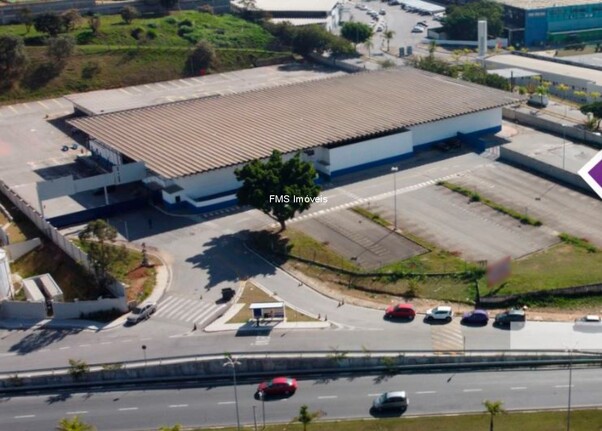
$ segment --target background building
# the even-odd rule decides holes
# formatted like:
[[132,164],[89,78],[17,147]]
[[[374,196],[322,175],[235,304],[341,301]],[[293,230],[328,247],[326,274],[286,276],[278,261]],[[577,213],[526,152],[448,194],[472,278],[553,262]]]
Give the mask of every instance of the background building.
[[[340,0],[255,0],[255,8],[266,12],[272,17],[271,21],[275,23],[285,22],[289,22],[293,25],[298,26],[316,24],[321,25],[329,31],[331,31],[338,27],[340,22]],[[239,8],[243,6],[241,1],[233,1],[233,5]]]

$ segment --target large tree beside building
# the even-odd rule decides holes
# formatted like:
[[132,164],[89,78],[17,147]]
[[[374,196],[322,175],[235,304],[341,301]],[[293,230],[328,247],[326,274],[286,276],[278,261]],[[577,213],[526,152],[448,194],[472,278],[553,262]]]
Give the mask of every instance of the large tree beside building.
[[280,224],[283,231],[286,227],[286,221],[294,217],[295,213],[307,210],[320,193],[320,187],[315,184],[316,172],[312,164],[301,160],[300,152],[287,161],[283,161],[282,154],[275,150],[267,161],[254,160],[235,171],[236,178],[243,183],[237,194],[239,205],[250,205],[275,218]]
[[341,29],[341,36],[346,39],[355,44],[363,43],[371,37],[373,33],[372,29],[369,25],[359,22],[345,22]]
[[468,3],[464,5],[453,5],[448,7],[447,14],[443,22],[443,29],[450,39],[461,40],[468,40],[472,41],[477,40],[477,23],[479,19],[487,19],[488,35],[491,37],[497,37],[502,34],[503,26],[503,8],[501,4],[491,0],[479,0],[479,1]]

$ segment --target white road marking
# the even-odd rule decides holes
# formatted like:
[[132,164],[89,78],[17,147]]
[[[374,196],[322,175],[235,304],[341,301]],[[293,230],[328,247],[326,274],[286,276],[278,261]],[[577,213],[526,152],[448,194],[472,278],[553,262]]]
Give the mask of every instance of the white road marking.
[[79,347],[89,347],[92,345],[88,344],[80,344]]
[[[569,385],[559,385],[555,385],[555,388],[569,388]],[[572,387],[574,387],[574,385],[570,385]]]
[[0,357],[9,356],[13,356],[17,354],[16,352],[10,352],[6,353],[2,353],[1,352]]
[[17,114],[18,112],[13,106],[9,106],[7,107],[13,111],[13,112]]
[[416,394],[433,394],[437,393],[437,391],[417,391]]
[[99,344],[104,345],[108,345],[113,343],[111,342],[102,342]]
[[129,92],[123,88],[121,88],[120,91],[128,95],[132,95],[133,94]]
[[73,411],[71,412],[66,412],[67,415],[74,415],[85,414],[89,412],[87,411]]
[[335,395],[334,395],[332,396],[318,396],[318,399],[335,399],[339,397]]
[[526,387],[511,387],[511,390],[525,390],[528,388]]
[[188,407],[188,404],[179,404],[177,405],[170,405],[167,407],[172,408],[183,408]]
[[17,419],[32,418],[36,416],[34,415],[21,415],[19,416],[14,416],[15,419]]
[[72,348],[69,346],[65,346],[67,347],[60,347],[59,350],[66,350]]
[[373,394],[368,394],[369,397],[373,397],[381,395],[381,393],[377,393]]
[[120,408],[117,410],[122,411],[133,411],[138,410],[138,407],[129,407],[127,408]]
[[464,389],[463,392],[480,392],[483,390],[481,389]]
[[216,404],[221,405],[225,405],[234,404],[234,401],[226,401],[224,402],[219,402]]
[[48,106],[43,103],[44,102],[38,101],[36,102],[41,105],[43,108],[48,109]]

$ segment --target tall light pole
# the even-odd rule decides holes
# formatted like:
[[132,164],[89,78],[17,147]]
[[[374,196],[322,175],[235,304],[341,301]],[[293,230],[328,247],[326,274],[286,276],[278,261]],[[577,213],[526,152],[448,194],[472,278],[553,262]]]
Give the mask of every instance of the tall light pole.
[[237,392],[236,373],[235,369],[236,365],[240,365],[240,362],[238,361],[229,354],[227,354],[226,357],[227,361],[222,365],[225,367],[232,367],[233,376],[233,380],[235,399],[236,416],[237,422],[237,430],[240,431],[241,428],[240,423],[239,411],[238,402]]
[[397,191],[396,182],[396,176],[399,169],[397,166],[395,166],[391,168],[392,173],[393,171],[394,185],[394,230],[397,231],[397,198],[396,189]]
[[569,380],[568,395],[567,416],[567,421],[566,419],[567,425],[567,431],[570,431],[570,426],[571,406],[572,384],[572,359],[573,349],[569,349]]
[[562,124],[563,136],[563,154],[562,165],[562,169],[565,170],[565,164],[566,146],[566,127],[568,127],[568,125],[566,124]]

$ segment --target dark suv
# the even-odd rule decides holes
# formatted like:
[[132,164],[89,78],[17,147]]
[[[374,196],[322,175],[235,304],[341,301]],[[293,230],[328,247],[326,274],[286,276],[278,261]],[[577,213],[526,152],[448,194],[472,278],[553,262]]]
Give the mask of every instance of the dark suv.
[[524,324],[526,320],[526,315],[524,310],[520,309],[511,309],[496,315],[494,324],[498,326],[510,326],[514,322],[519,322]]

